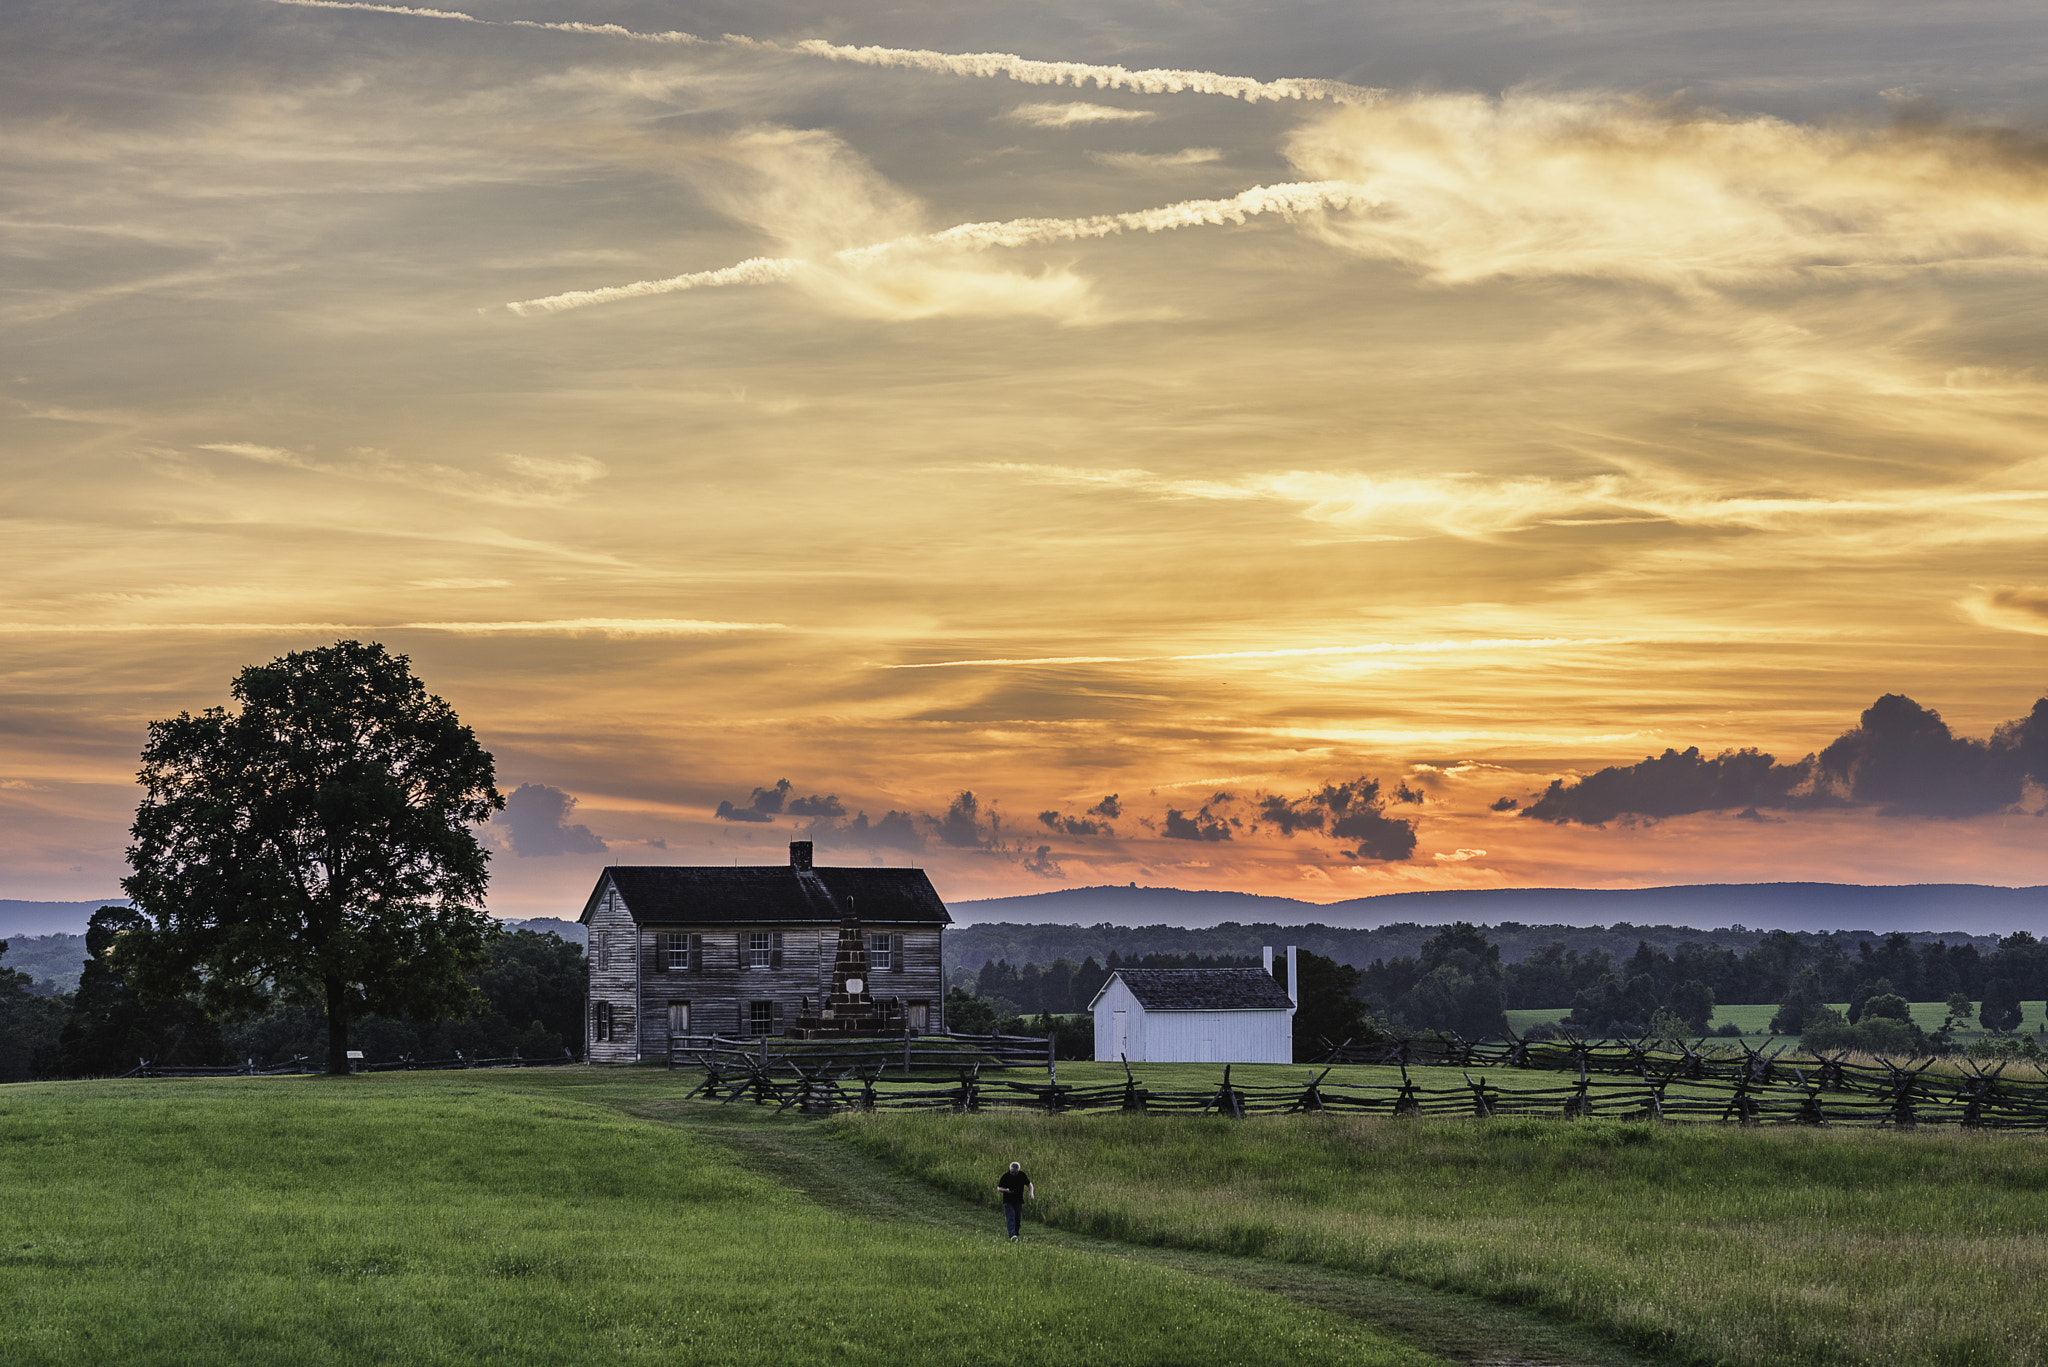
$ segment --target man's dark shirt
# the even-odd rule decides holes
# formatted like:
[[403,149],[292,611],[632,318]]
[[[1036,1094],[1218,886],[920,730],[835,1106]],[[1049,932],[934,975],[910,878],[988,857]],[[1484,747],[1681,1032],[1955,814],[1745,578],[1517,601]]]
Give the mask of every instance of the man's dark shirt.
[[1006,1171],[996,1184],[1003,1192],[1003,1199],[1006,1204],[1021,1204],[1024,1198],[1024,1192],[1031,1182],[1027,1174],[1021,1171]]

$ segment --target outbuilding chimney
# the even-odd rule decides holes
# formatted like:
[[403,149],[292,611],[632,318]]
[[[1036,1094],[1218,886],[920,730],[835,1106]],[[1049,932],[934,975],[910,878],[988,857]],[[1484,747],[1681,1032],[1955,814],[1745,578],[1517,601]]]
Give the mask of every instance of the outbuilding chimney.
[[793,870],[800,872],[807,872],[813,870],[813,841],[790,841],[790,864]]
[[1289,999],[1298,1010],[1300,1003],[1300,996],[1298,988],[1299,978],[1299,955],[1297,946],[1287,946],[1288,981],[1287,988]]
[[1263,946],[1262,950],[1264,963],[1264,970],[1268,977],[1272,976],[1274,961],[1274,952],[1272,946]]

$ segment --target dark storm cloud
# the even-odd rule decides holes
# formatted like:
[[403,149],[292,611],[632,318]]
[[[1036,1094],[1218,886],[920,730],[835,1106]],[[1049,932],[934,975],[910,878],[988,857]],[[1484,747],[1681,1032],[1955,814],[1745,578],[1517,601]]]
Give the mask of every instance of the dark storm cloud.
[[2028,750],[2039,753],[2046,715],[2039,701],[2028,718],[2000,728],[1989,741],[1956,737],[1936,713],[1901,695],[1886,694],[1863,712],[1857,728],[1843,734],[1817,756],[1820,778],[1858,805],[1876,805],[1884,814],[1958,818],[1987,814],[2019,802],[2026,779]]
[[1121,808],[1117,795],[1111,794],[1087,810],[1086,814],[1079,816],[1063,814],[1054,809],[1038,813],[1038,820],[1049,829],[1057,833],[1078,837],[1114,837],[1116,833],[1110,821],[1121,814]]
[[728,800],[721,800],[714,814],[717,819],[732,822],[763,823],[771,822],[782,810],[792,787],[790,781],[784,778],[771,787],[754,789],[749,804],[744,807],[738,807]]
[[606,852],[608,844],[585,826],[566,821],[578,801],[570,794],[544,784],[522,784],[507,797],[503,813],[493,819],[506,827],[515,857],[538,857]]
[[1065,879],[1063,870],[1047,845],[1039,845],[1034,853],[1024,856],[1020,861],[1021,867],[1032,874],[1049,879]]
[[1555,779],[1542,796],[1522,811],[1523,817],[1554,822],[1599,825],[1626,816],[1660,818],[1702,811],[1790,805],[1793,793],[1807,790],[1811,774],[1811,761],[1779,766],[1771,755],[1754,749],[1732,750],[1706,759],[1695,746],[1682,752],[1671,749],[1631,766],[1606,768],[1573,783]]
[[999,839],[999,820],[991,812],[989,825],[984,827],[980,814],[980,805],[973,792],[964,790],[956,794],[943,817],[929,818],[941,843],[954,848],[991,848]]
[[[1379,781],[1363,776],[1349,782],[1327,785],[1301,798],[1261,793],[1257,800],[1257,820],[1278,828],[1288,838],[1304,830],[1324,834],[1343,842],[1347,858],[1371,862],[1396,862],[1410,858],[1416,845],[1415,824],[1412,820],[1386,817]],[[1404,785],[1396,791],[1396,801],[1420,804],[1424,795]]]
[[779,815],[828,819],[842,817],[847,812],[844,805],[835,795],[816,795],[792,797],[793,784],[785,778],[771,786],[754,788],[748,805],[737,806],[728,800],[722,800],[713,814],[717,819],[730,822],[767,823]]
[[850,821],[821,818],[802,831],[804,836],[823,846],[875,850],[887,849],[913,853],[923,851],[926,841],[913,814],[892,809],[881,819],[872,823],[863,810]]
[[1276,795],[1262,795],[1258,805],[1258,819],[1279,829],[1282,835],[1290,837],[1302,830],[1322,831],[1327,823],[1327,811],[1317,802],[1317,794],[1304,799],[1290,799]]
[[1232,839],[1230,827],[1225,819],[1213,813],[1210,805],[1206,804],[1191,817],[1178,809],[1168,809],[1161,834],[1164,838],[1206,842],[1228,841]]
[[1731,750],[1707,759],[1696,747],[1647,758],[1636,765],[1604,769],[1575,782],[1557,780],[1521,815],[1554,822],[1598,825],[1614,819],[1657,818],[1731,809],[1745,820],[1768,820],[1763,810],[1850,806],[1876,808],[1882,815],[1957,818],[1983,815],[2011,807],[2023,798],[2027,781],[2048,782],[2048,698],[2036,702],[2028,717],[2000,726],[1988,740],[1956,736],[1936,712],[1902,695],[1886,694],[1862,713],[1858,724],[1817,754],[1787,765],[1756,749]]

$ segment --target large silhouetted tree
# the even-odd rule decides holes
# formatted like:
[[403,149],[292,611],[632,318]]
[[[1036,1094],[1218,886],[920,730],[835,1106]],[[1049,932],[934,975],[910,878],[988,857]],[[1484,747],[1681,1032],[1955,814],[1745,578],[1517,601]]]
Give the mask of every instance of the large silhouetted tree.
[[119,956],[127,981],[156,999],[194,993],[213,1014],[252,1013],[280,997],[322,1006],[327,1016],[329,1070],[345,1073],[348,1023],[366,1012],[429,1019],[467,1007],[474,992],[467,976],[487,963],[493,924],[482,908],[489,859],[471,830],[502,806],[490,758],[444,700],[427,694],[408,664],[379,645],[345,641],[244,669],[231,686],[240,711],[217,708],[151,724],[140,779],[148,790],[135,819],[126,892],[147,921],[124,937]]

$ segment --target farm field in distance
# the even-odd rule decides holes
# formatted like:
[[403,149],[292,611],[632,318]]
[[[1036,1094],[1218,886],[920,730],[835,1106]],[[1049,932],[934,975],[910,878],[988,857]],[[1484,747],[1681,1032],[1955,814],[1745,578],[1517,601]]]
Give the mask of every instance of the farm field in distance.
[[[1769,1035],[1769,1025],[1779,1008],[1772,1004],[1717,1005],[1709,1023],[1712,1030],[1733,1022],[1745,1037],[1764,1036],[1771,1041],[1794,1041],[1797,1037]],[[1571,1009],[1567,1006],[1543,1008],[1513,1009],[1504,1012],[1511,1029],[1519,1033],[1537,1024],[1561,1024]],[[1947,1013],[1943,1002],[1911,1002],[1912,1022],[1930,1033],[1940,1027]],[[2032,1034],[2048,1025],[2048,1000],[2023,1001],[2019,1033]],[[1956,1044],[1962,1047],[1991,1036],[1973,1020],[1952,1032]],[[1846,1012],[1847,1002],[1829,1003],[1836,1010]],[[1747,1039],[1753,1048],[1759,1041]],[[1973,1010],[1982,1004],[1973,1002]]]

